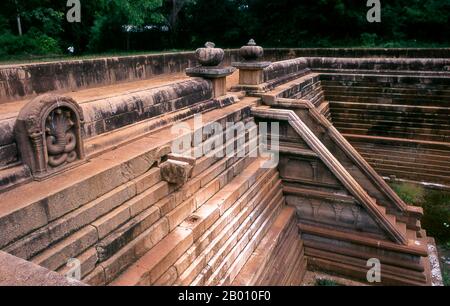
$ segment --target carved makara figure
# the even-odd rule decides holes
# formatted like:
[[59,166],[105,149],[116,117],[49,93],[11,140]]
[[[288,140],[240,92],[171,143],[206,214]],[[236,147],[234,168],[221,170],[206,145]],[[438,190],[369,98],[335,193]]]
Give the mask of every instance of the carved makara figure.
[[57,167],[62,165],[65,163],[72,163],[78,158],[76,150],[77,141],[75,132],[72,127],[76,126],[71,117],[71,112],[62,108],[57,108],[50,113],[46,121],[46,141],[48,156],[48,164],[52,167]]

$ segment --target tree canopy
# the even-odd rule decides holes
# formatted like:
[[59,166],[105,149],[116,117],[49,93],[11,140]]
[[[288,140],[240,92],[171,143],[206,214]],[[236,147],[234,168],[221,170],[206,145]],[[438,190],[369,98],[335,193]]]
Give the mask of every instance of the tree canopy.
[[[450,38],[450,0],[411,0],[381,1],[381,23],[369,23],[365,17],[369,8],[366,0],[81,0],[81,22],[67,22],[66,15],[68,9],[65,0],[3,0],[0,6],[0,57],[21,54],[61,54],[70,46],[74,46],[77,53],[91,53],[108,51],[141,50],[194,49],[209,39],[222,47],[239,47],[250,38],[255,38],[258,43],[267,47],[396,47],[449,46]],[[18,25],[18,18],[20,22],[21,34]]]

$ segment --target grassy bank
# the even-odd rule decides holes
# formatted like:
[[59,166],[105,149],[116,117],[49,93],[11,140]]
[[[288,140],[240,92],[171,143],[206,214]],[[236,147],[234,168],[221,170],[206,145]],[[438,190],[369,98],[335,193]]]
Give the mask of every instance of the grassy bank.
[[450,192],[430,189],[427,189],[421,186],[409,183],[395,183],[391,185],[398,195],[407,203],[411,205],[424,207],[424,216],[422,220],[422,227],[426,230],[428,235],[435,238],[440,252],[441,266],[445,285],[450,287],[450,266],[448,263],[450,260]]

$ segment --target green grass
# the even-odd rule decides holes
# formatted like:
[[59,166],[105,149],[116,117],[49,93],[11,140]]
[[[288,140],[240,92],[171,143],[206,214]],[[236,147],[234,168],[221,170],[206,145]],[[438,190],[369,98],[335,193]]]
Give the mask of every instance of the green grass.
[[418,185],[410,183],[394,183],[396,184],[392,184],[392,186],[395,192],[399,195],[402,200],[410,205],[413,205],[420,206],[423,204],[426,192],[424,188]]
[[436,239],[441,244],[446,244],[450,242],[450,192],[425,188],[419,185],[408,183],[395,183],[391,185],[398,195],[409,205],[420,206],[424,208],[424,216],[422,220],[422,227],[427,230],[428,234]]
[[426,230],[428,235],[435,238],[441,253],[440,256],[444,286],[450,286],[450,266],[442,260],[442,256],[449,257],[450,255],[450,192],[430,189],[427,189],[421,186],[409,183],[395,183],[391,186],[401,198],[409,205],[420,206],[424,208],[424,216],[422,219],[422,227]]

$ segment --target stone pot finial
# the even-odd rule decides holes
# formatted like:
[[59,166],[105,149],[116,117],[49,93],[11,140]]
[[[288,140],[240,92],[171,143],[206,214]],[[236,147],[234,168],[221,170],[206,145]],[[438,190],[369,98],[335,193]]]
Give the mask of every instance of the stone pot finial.
[[204,48],[200,48],[196,50],[196,58],[199,63],[203,66],[210,67],[217,66],[223,61],[224,55],[224,50],[219,48],[215,48],[215,44],[211,42],[207,42]]
[[246,61],[255,61],[263,57],[264,53],[264,51],[262,47],[258,46],[257,45],[254,39],[250,39],[250,41],[244,46],[240,49],[240,56]]

